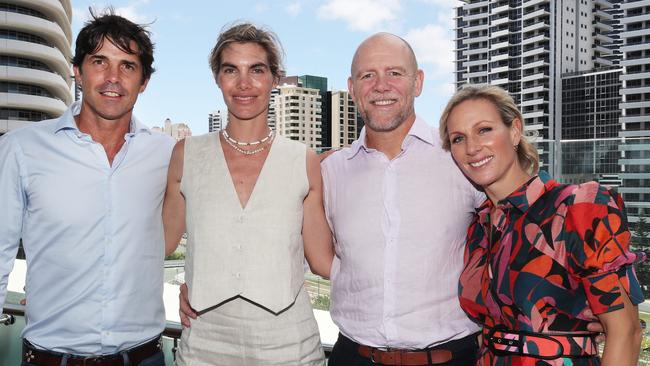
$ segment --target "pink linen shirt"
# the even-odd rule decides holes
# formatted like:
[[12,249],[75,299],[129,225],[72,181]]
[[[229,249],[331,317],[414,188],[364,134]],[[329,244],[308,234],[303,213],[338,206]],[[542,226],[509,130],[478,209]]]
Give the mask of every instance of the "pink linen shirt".
[[334,234],[336,255],[332,268],[331,317],[344,335],[361,344],[376,347],[425,348],[466,336],[479,330],[460,308],[458,297],[458,279],[463,267],[463,254],[467,229],[473,214],[485,197],[472,186],[455,165],[449,153],[442,149],[436,129],[417,118],[402,144],[402,152],[391,161],[382,153],[365,145],[365,128],[352,146],[334,153],[322,162],[326,215]]

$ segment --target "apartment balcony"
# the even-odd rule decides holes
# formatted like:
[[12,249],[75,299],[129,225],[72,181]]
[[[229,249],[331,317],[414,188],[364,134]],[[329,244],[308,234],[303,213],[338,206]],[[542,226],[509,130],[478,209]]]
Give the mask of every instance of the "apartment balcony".
[[599,6],[602,9],[607,9],[612,8],[612,3],[611,5],[610,0],[593,0],[594,4]]
[[612,50],[601,45],[596,45],[592,47],[592,49],[601,53],[602,54],[608,54],[606,55],[612,54]]
[[628,31],[624,30],[620,33],[620,37],[624,39],[635,37],[644,36],[650,33],[650,26],[647,26],[640,29]]
[[524,51],[521,56],[524,58],[546,53],[546,52],[550,52],[544,46],[540,46],[540,47],[532,49],[533,50]]
[[539,9],[532,12],[528,13],[522,15],[522,21],[524,21],[538,17],[550,16],[550,12],[544,9]]
[[492,26],[498,26],[503,24],[507,24],[510,20],[511,19],[507,16],[506,16],[504,17],[503,17],[493,20],[491,23]]
[[479,13],[468,15],[467,14],[462,16],[463,21],[469,22],[475,20],[482,19],[486,18],[485,19],[489,18],[487,13],[479,12]]
[[71,83],[71,79],[72,71],[67,60],[60,50],[53,47],[16,40],[4,39],[0,39],[0,54],[21,57],[25,57],[45,63],[47,65],[54,71],[65,78],[66,83]]
[[486,36],[474,37],[468,37],[462,41],[466,45],[483,42],[488,42],[490,38],[489,36],[485,35]]
[[622,2],[620,5],[620,9],[624,10],[636,8],[643,6],[650,6],[650,0],[637,0],[639,1],[634,1]]
[[549,29],[550,28],[548,24],[544,22],[536,22],[531,25],[523,27],[522,32],[523,33],[529,32],[537,30],[545,29]]
[[46,71],[7,66],[0,66],[0,81],[4,81],[21,83],[25,83],[33,85],[37,85],[47,89],[58,98],[62,99],[66,104],[70,104],[72,101],[72,95],[70,91],[71,88],[60,75]]
[[464,67],[470,67],[482,65],[487,65],[489,61],[488,59],[481,59],[479,60],[465,61],[463,64]]
[[549,40],[549,36],[548,36],[544,34],[540,34],[531,37],[525,38],[521,41],[522,45],[525,45],[538,42],[547,41]]
[[[642,14],[634,16],[625,16],[620,19],[621,23],[625,25],[626,24],[639,22],[646,21],[650,20],[650,13],[644,13],[646,14]],[[623,3],[621,6],[622,7]]]
[[[639,116],[623,116],[619,117],[619,123],[639,123],[648,121],[648,116],[643,115]],[[650,135],[650,131],[621,131],[618,136],[627,137],[635,137],[646,136]]]
[[464,50],[464,55],[469,56],[479,54],[487,54],[489,50],[488,50],[487,46],[485,47],[478,47],[474,49],[470,49]]
[[650,79],[650,72],[642,72],[644,73],[626,74],[621,74],[620,76],[620,80],[624,81],[642,79]]
[[641,57],[643,58],[639,58],[631,59],[621,60],[620,65],[626,67],[628,66],[643,65],[650,63],[650,57]]
[[498,61],[505,60],[509,59],[510,57],[508,53],[505,53],[497,55],[491,57],[490,60],[492,62]]
[[522,64],[522,70],[525,70],[533,68],[540,67],[548,66],[550,64],[549,63],[543,60],[539,60],[531,62]]
[[508,29],[505,29],[497,31],[491,33],[491,36],[493,39],[509,35],[510,31]]
[[538,80],[541,80],[549,77],[543,72],[539,72],[534,74],[526,76],[522,76],[521,81],[525,83],[526,82]]
[[629,52],[646,50],[650,50],[650,42],[639,42],[641,43],[630,44],[628,43],[623,46],[619,47],[622,52]]
[[467,33],[469,33],[477,31],[485,30],[489,28],[489,24],[485,23],[486,24],[482,24],[470,26],[466,26],[463,30]]
[[[629,87],[621,88],[618,93],[622,96],[630,95],[634,95],[650,93],[650,85],[646,85],[648,86],[633,87]],[[650,106],[650,100],[649,103],[645,105]]]
[[68,59],[70,59],[72,55],[70,49],[70,44],[63,30],[55,23],[48,20],[33,16],[4,11],[0,11],[0,16],[3,20],[3,27],[14,30],[33,34],[45,39],[59,49],[66,53],[63,55]]
[[490,49],[491,51],[504,48],[508,48],[509,46],[509,41],[505,40],[507,41],[502,41],[498,43],[495,43],[490,45]]
[[[525,120],[528,120],[534,118],[538,118],[549,117],[547,116],[549,115],[542,110],[540,111],[535,111],[531,112],[523,113],[522,114]],[[538,125],[540,126],[539,130],[543,129],[543,125]],[[531,129],[533,127],[532,123],[531,125]]]
[[595,33],[594,35],[593,33],[594,40],[598,40],[599,41],[603,44],[610,44],[614,42],[613,38],[601,33]]
[[545,102],[544,98],[536,98],[534,99],[522,100],[521,105],[521,107],[531,106],[544,104]]
[[614,64],[615,63],[611,60],[605,58],[599,57],[598,57],[594,59],[596,63],[600,63],[602,65],[609,66],[613,66]]
[[489,1],[491,0],[489,0],[480,1],[480,2],[464,4],[462,7],[466,10],[472,10],[483,7],[487,7],[489,5]]
[[548,0],[524,0],[522,5],[521,6],[522,8],[527,7],[534,6],[539,4],[543,4],[548,2]]
[[509,4],[507,4],[502,6],[501,6],[491,9],[490,13],[491,15],[495,15],[500,13],[507,12],[511,9],[510,8]]
[[593,11],[593,14],[598,17],[602,20],[612,20],[614,16],[600,9]]
[[72,11],[69,0],[11,0],[10,3],[34,9],[46,15],[60,26],[63,30],[69,43],[71,42],[73,37],[71,32],[70,21],[72,17]]
[[548,86],[544,85],[535,85],[537,86],[526,88],[522,88],[521,94],[524,95],[528,94],[532,94],[542,92],[548,92],[549,89]]
[[507,76],[505,77],[496,78],[490,81],[490,84],[493,85],[499,86],[500,85],[505,85],[509,83],[510,81],[508,77]]
[[7,108],[15,108],[32,110],[44,112],[53,115],[62,115],[67,108],[66,104],[62,101],[58,99],[48,97],[31,95],[14,93],[0,93],[0,105]]
[[489,71],[491,72],[489,73],[496,74],[509,71],[510,68],[507,64],[506,66],[502,66],[493,68]]
[[488,75],[488,71],[486,70],[480,70],[482,71],[467,72],[466,75],[465,75],[467,79],[474,78],[487,77]]
[[[641,108],[650,107],[650,101],[640,101],[638,102],[625,102],[619,103],[619,108],[622,110],[626,109]],[[650,88],[644,88],[646,89],[650,89]]]

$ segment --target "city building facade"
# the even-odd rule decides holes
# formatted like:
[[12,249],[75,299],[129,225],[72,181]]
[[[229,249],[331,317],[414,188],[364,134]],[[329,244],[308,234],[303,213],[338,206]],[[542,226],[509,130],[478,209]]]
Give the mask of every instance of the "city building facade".
[[273,106],[273,116],[275,127],[277,133],[291,139],[305,143],[309,147],[316,150],[321,149],[323,145],[322,140],[322,98],[319,89],[311,88],[285,83],[278,86],[276,91],[272,93],[271,101],[270,102]]
[[358,135],[360,118],[357,113],[356,107],[350,94],[346,91],[330,91],[331,108],[331,127],[330,140],[331,144],[329,146],[333,149],[337,149],[349,146],[357,139]]
[[619,106],[621,99],[620,90],[621,85],[620,76],[623,71],[619,68],[613,67],[605,70],[570,74],[565,74],[562,79],[562,137],[558,160],[561,161],[561,175],[556,178],[565,183],[581,183],[588,180],[594,180],[612,186],[620,186],[619,145],[620,119],[621,113]]
[[69,61],[72,56],[71,44],[72,40],[71,22],[72,16],[72,8],[69,0],[18,0],[0,1],[0,135],[29,123],[60,116],[74,99],[72,70]]
[[621,103],[620,132],[621,142],[619,149],[621,153],[619,162],[621,169],[622,186],[619,190],[623,193],[630,222],[635,223],[641,215],[650,216],[650,0],[627,0],[621,2],[620,7],[622,14],[620,21],[622,25],[620,31],[622,60],[623,72],[621,76]]
[[219,131],[225,128],[227,124],[227,112],[220,110],[216,110],[208,115],[208,132],[214,132]]
[[555,175],[561,172],[561,165],[556,153],[562,139],[561,100],[562,74],[586,71],[613,65],[612,59],[618,46],[614,40],[618,30],[611,25],[615,20],[615,13],[621,11],[613,5],[617,1],[595,0],[564,1],[560,0],[463,0],[464,4],[456,9],[456,28],[455,71],[457,88],[467,83],[499,85],[510,93],[521,108],[529,134],[535,136],[543,168]]
[[182,140],[187,137],[192,136],[191,130],[187,124],[183,123],[172,123],[171,119],[167,118],[164,122],[163,127],[155,126],[150,129],[153,131],[163,133],[169,135],[177,141]]

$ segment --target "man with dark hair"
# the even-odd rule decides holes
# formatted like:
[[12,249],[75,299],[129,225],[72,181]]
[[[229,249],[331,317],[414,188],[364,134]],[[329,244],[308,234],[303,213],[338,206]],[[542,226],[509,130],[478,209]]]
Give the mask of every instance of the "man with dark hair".
[[119,16],[110,14],[94,16],[81,31],[77,39],[74,62],[75,77],[83,92],[83,100],[74,102],[60,118],[36,123],[0,137],[0,240],[0,304],[4,304],[8,277],[22,237],[27,263],[27,323],[23,331],[23,365],[165,365],[160,345],[160,335],[164,328],[165,316],[162,298],[163,280],[163,236],[161,212],[167,169],[174,141],[165,135],[153,133],[134,118],[132,110],[139,94],[145,90],[152,71],[153,47],[146,29]]

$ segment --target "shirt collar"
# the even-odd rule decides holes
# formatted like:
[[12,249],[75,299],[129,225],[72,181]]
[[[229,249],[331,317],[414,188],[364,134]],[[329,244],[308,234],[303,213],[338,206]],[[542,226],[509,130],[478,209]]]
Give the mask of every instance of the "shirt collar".
[[[498,202],[497,207],[512,207],[516,208],[522,212],[525,212],[546,192],[557,185],[557,182],[551,179],[550,175],[546,171],[541,171],[536,175],[512,193],[509,196]],[[494,206],[491,200],[487,199],[480,207],[479,206],[476,210],[480,218],[479,221],[482,223],[488,223],[488,215]]]
[[[81,100],[76,100],[78,101],[73,102],[70,106],[59,119],[55,126],[54,134],[64,130],[74,130],[79,131],[78,127],[74,118],[76,116],[80,113],[81,107]],[[129,131],[128,135],[134,135],[142,132],[151,134],[150,130],[147,126],[143,124],[132,114]]]
[[[405,143],[409,136],[412,136],[430,145],[435,146],[435,142],[432,131],[432,127],[427,124],[424,120],[416,116],[416,118],[407,135],[402,145],[403,149],[405,147]],[[358,139],[354,141],[347,152],[346,159],[353,159],[362,149],[366,152],[370,150],[367,146],[366,139],[366,126],[364,126],[361,131]]]

